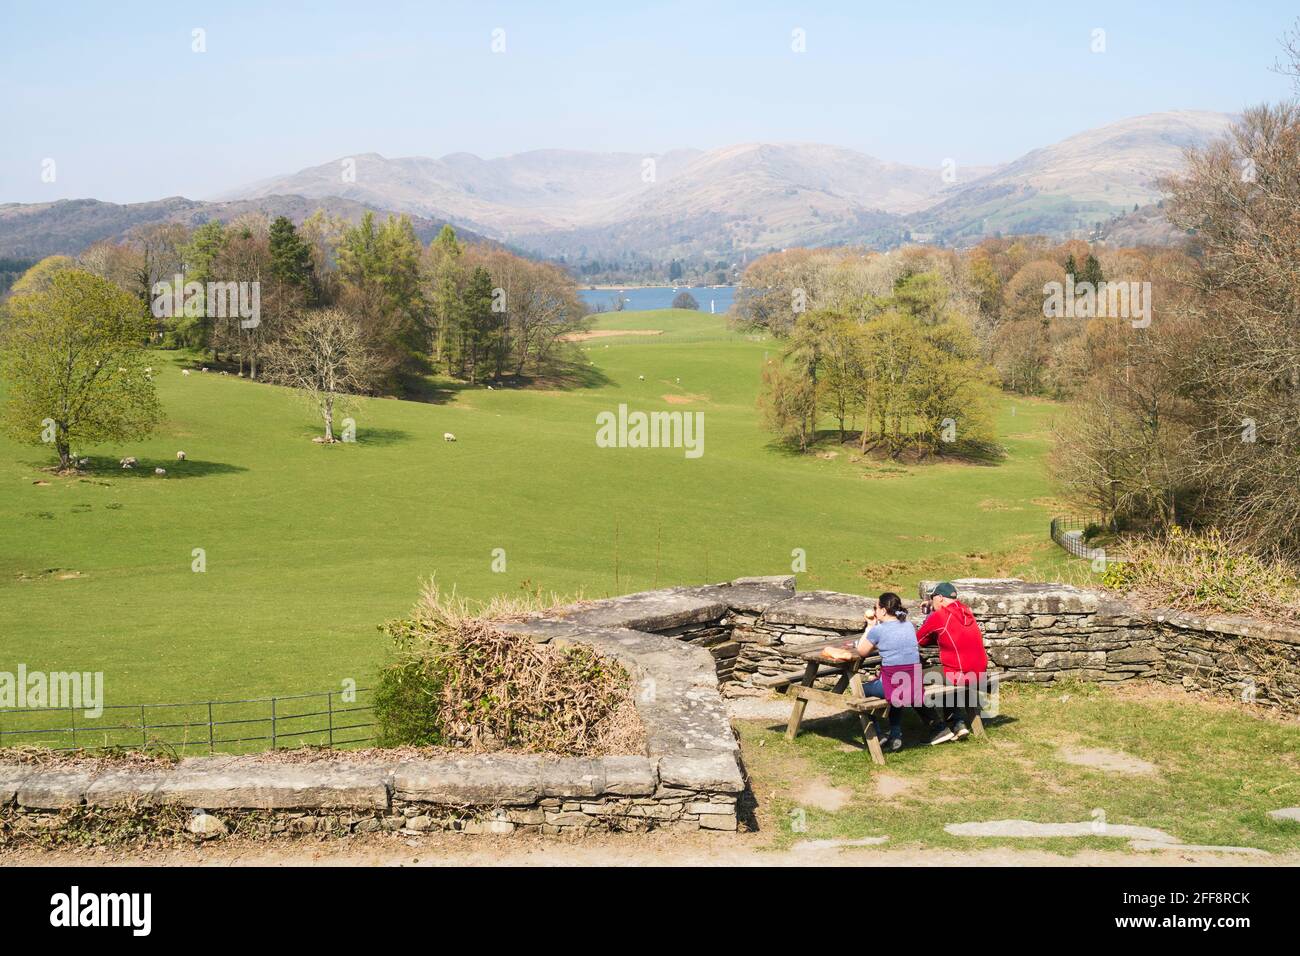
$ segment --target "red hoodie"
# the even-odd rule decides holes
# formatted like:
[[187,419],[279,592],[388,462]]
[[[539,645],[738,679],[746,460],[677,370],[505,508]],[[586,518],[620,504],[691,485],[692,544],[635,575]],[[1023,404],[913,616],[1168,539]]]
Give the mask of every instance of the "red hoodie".
[[923,621],[917,633],[918,645],[924,646],[938,641],[940,660],[945,676],[955,683],[965,683],[975,675],[987,671],[987,658],[980,629],[970,609],[957,600],[941,609],[936,609]]

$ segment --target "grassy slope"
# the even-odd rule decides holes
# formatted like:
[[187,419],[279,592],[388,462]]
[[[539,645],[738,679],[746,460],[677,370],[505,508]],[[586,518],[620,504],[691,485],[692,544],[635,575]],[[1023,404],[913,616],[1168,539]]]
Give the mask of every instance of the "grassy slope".
[[[368,683],[385,649],[375,624],[406,610],[429,574],[473,597],[515,589],[525,580],[557,592],[597,596],[650,587],[789,570],[791,548],[806,548],[809,567],[799,586],[860,591],[890,584],[912,590],[919,575],[1008,572],[1031,562],[1061,566],[1046,539],[1048,489],[1041,465],[1051,404],[1018,400],[1002,404],[998,425],[1012,455],[997,467],[951,464],[906,468],[789,455],[769,446],[754,410],[760,367],[775,345],[726,331],[722,318],[676,311],[605,316],[604,327],[668,329],[664,336],[597,339],[582,344],[610,384],[568,392],[464,390],[442,406],[372,399],[357,412],[359,443],[326,448],[311,443],[311,416],[284,390],[209,373],[184,377],[166,354],[154,360],[168,422],[149,442],[95,450],[95,472],[79,480],[52,478],[43,450],[0,441],[0,582],[0,668],[103,670],[109,704],[336,689],[345,677]],[[597,449],[594,416],[621,402],[646,410],[677,408],[705,411],[705,455],[692,461],[676,450]],[[507,550],[508,572],[491,572],[492,549]],[[141,469],[123,473],[115,463],[124,453],[140,457]],[[668,406],[662,395],[702,395],[694,405]],[[207,573],[190,571],[194,548],[206,549]],[[179,448],[190,454],[183,465],[171,460]],[[165,480],[151,474],[157,463],[169,469]],[[48,568],[80,572],[66,580]]]

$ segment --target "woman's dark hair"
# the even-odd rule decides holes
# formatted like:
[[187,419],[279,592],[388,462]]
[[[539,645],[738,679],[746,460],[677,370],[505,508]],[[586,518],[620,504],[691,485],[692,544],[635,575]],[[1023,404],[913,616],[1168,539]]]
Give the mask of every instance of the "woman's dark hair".
[[877,603],[887,613],[901,620],[905,620],[907,616],[908,612],[904,606],[900,597],[896,593],[890,592],[884,592],[879,597]]

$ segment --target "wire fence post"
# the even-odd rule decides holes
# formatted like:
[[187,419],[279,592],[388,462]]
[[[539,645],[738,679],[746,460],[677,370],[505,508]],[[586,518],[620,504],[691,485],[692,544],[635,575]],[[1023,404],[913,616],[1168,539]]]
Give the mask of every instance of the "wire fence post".
[[272,745],[272,750],[277,749],[277,715],[276,698],[272,696],[271,701]]
[[69,707],[72,744],[73,750],[77,749],[77,740],[76,736],[77,730],[75,722],[75,708]]
[[140,717],[142,742],[142,747],[147,747],[147,737],[146,716],[145,705],[141,704],[140,707]]
[[208,720],[208,728],[209,748],[210,756],[215,752],[214,741],[213,703],[209,700],[207,704]]
[[328,733],[329,747],[332,749],[334,745],[333,726],[333,712],[332,701],[333,693],[331,690],[327,695],[328,725]]

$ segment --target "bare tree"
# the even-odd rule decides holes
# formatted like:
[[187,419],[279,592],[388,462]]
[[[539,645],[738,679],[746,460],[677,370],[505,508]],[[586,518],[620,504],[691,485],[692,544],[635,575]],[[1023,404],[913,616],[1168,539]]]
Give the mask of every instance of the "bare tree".
[[337,308],[304,313],[267,352],[268,378],[275,383],[294,388],[321,417],[324,424],[324,443],[335,443],[334,423],[355,396],[369,391],[378,379],[381,369],[379,358],[370,348],[357,321],[345,311]]

